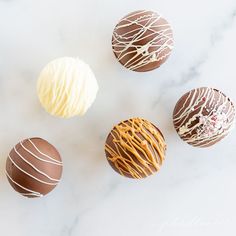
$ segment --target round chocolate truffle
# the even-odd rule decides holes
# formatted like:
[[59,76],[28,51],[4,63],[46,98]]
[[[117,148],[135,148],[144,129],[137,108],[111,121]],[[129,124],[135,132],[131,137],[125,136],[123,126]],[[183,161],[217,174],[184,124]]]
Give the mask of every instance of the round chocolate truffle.
[[228,97],[218,90],[212,88],[202,87],[191,90],[183,95],[179,100],[176,105],[174,109],[173,116],[173,120],[174,126],[180,138],[187,142],[189,144],[198,147],[207,147],[212,145],[216,143],[226,136],[234,126],[235,113],[235,109],[233,104]]
[[173,46],[173,34],[170,25],[162,16],[155,12],[151,11],[144,10],[140,10],[131,13],[124,17],[120,21],[116,26],[113,32],[112,41],[112,45],[113,51],[115,55],[119,62],[127,68],[134,71],[141,72],[149,71],[157,68],[164,63],[171,53]]
[[64,118],[68,118],[79,115],[80,116],[84,115],[89,108],[95,100],[98,89],[98,84],[93,72],[88,64],[77,58],[67,57],[62,57],[64,58],[59,58],[47,64],[40,74],[37,85],[37,90],[39,99],[41,104],[46,111],[52,115]]
[[105,151],[107,159],[113,169],[120,174],[127,177],[140,179],[148,176],[157,172],[160,168],[164,160],[165,156],[166,146],[164,138],[162,134],[159,129],[155,127],[152,123],[146,120],[139,118],[134,118],[122,122],[117,125],[112,129],[107,138],[105,146]]
[[6,174],[10,184],[15,190],[21,194],[26,197],[32,198],[37,197],[41,197],[45,195],[54,189],[59,182],[62,174],[62,163],[60,155],[54,146],[44,140],[40,138],[30,138],[22,141],[17,144],[11,151],[8,156],[6,163]]

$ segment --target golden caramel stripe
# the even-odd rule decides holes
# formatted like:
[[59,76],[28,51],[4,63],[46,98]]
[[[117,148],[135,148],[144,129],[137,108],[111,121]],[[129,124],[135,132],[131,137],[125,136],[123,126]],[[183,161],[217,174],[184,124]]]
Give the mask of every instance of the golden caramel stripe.
[[[141,167],[138,163],[137,164],[134,160],[130,155],[130,154],[125,151],[125,148],[118,143],[117,145],[118,145],[127,156],[130,159],[125,159],[125,162],[130,162],[136,169],[140,170],[140,172],[145,174],[146,176],[148,175],[142,167],[141,169]],[[137,156],[133,153],[135,152],[135,150],[133,150],[132,154],[134,154],[138,161],[141,163],[139,164],[145,165],[142,162],[142,160],[140,156]],[[122,161],[124,160],[124,159],[120,154],[119,156]]]
[[[150,152],[148,145],[148,144],[145,145],[143,141],[143,143],[139,143],[135,141],[137,140],[133,140],[134,142],[133,144],[134,148],[138,149],[144,156],[145,157],[147,161],[144,162],[148,163],[149,161],[152,162],[154,165],[157,160],[153,157],[152,158],[152,160],[149,160],[149,158],[146,152]],[[146,145],[146,149],[145,147]],[[150,155],[152,156],[154,155]]]
[[[150,138],[148,137],[150,136],[145,134],[147,133],[143,132],[140,134],[142,135],[144,139],[149,140],[152,147],[157,151],[160,158],[161,164],[164,158],[164,155],[161,154],[163,153],[160,149],[158,145],[159,144],[160,144],[162,149],[166,149],[165,148],[164,140],[161,134],[155,130],[156,131],[152,133],[156,133],[156,134],[154,137],[156,138],[151,140],[155,142],[151,142]],[[149,131],[149,127],[151,126],[146,124],[146,128],[148,132]],[[145,121],[144,124],[145,126]]]
[[[149,174],[154,172],[152,166],[155,170],[159,170],[162,163],[164,159],[164,153],[166,146],[162,135],[152,124],[147,121],[143,120],[139,118],[135,118],[127,121],[121,122],[119,125],[115,126],[111,133],[113,140],[114,148],[113,148],[107,144],[105,145],[105,149],[109,155],[108,160],[112,162],[117,169],[121,175],[128,174],[135,178],[142,178],[142,175],[148,176]],[[120,152],[121,151],[126,155],[124,159]],[[134,157],[129,154],[130,152]]]
[[[157,158],[154,157],[154,154],[153,156],[150,149],[149,151],[149,146],[147,141],[145,140],[140,139],[142,138],[137,137],[137,139],[138,139],[140,143],[139,143],[143,148],[144,149],[143,152],[147,151],[147,153],[151,153],[151,155],[147,155],[147,154],[145,155],[147,160],[151,161],[152,162],[157,162]],[[154,149],[152,145],[150,145],[154,153],[155,155],[155,147]],[[143,137],[146,139],[148,137],[144,135]]]
[[[121,174],[123,175],[123,173],[121,172],[127,173],[134,177],[135,178],[141,178],[141,175],[138,174],[136,170],[138,170],[146,176],[148,176],[148,174],[135,162],[134,161],[128,153],[124,150],[124,152],[130,160],[126,159],[124,159],[121,155],[117,155],[112,157],[109,157],[108,159],[113,162],[116,167]],[[124,169],[121,170],[120,165],[121,165],[127,169],[127,171]],[[132,166],[136,167],[136,169],[135,170]],[[124,148],[123,147],[119,145],[120,148]],[[128,163],[133,164],[131,165],[129,165]],[[119,150],[117,147],[117,151]],[[125,165],[122,165],[123,164]]]
[[[126,149],[132,153],[133,153],[133,155],[137,158],[137,162],[138,161],[147,168],[150,170],[148,171],[151,171],[151,167],[150,169],[149,164],[146,164],[146,160],[145,162],[144,158],[142,158],[135,148],[132,146],[132,142],[131,141],[133,140],[130,140],[131,136],[130,135],[129,140],[127,136],[126,142],[124,142],[122,146],[119,143],[120,148],[124,151],[124,149]],[[128,155],[131,159],[133,162],[133,158],[129,155]],[[138,163],[137,165],[135,161],[136,166],[138,166]]]
[[[137,176],[138,173],[135,172],[138,172],[134,169],[132,169],[131,165],[128,164],[127,162],[128,162],[134,165],[133,160],[132,159],[130,160],[125,159],[121,156],[116,156],[112,157],[109,157],[108,159],[113,162],[115,166],[123,176],[123,172],[129,174],[130,174],[134,177]],[[122,166],[128,170],[126,172],[126,170],[121,168],[121,166]],[[138,165],[134,166],[138,169],[140,168]],[[141,179],[141,176],[140,177]]]
[[[127,163],[124,159],[120,159],[117,161],[118,169],[119,171],[119,168],[122,173],[123,172],[122,174],[124,175],[123,173],[125,173],[130,174],[132,177],[137,178],[141,178],[142,176],[140,175],[138,170],[134,169],[131,165],[127,164]],[[121,165],[122,167],[122,163],[124,168],[125,169],[121,169],[120,168]]]
[[[140,155],[137,151],[133,146],[130,140],[125,140],[128,142],[125,142],[121,147],[121,144],[118,144],[120,148],[122,148],[124,150],[126,149],[132,153],[133,153],[133,154],[137,159],[140,163],[146,166],[145,161]],[[132,159],[133,159],[129,154],[128,156]]]

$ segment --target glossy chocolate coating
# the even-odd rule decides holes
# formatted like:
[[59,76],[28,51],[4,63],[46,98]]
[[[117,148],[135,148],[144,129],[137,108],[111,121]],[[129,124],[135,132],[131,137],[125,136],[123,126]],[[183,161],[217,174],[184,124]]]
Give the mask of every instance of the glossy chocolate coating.
[[179,100],[176,105],[173,112],[173,120],[174,126],[181,139],[185,141],[189,144],[198,147],[208,147],[218,142],[227,135],[234,126],[235,112],[234,105],[227,96],[218,90],[212,88],[203,87],[192,90],[183,95]]
[[127,68],[134,71],[141,72],[149,71],[157,68],[166,61],[170,54],[172,50],[173,46],[173,35],[172,30],[168,22],[162,17],[157,13],[152,11],[140,10],[141,11],[136,11],[129,14],[120,20],[120,21],[116,26],[113,32],[112,41],[112,45],[113,51],[115,55],[119,62]]
[[127,177],[132,178],[143,178],[155,173],[159,170],[164,160],[165,156],[166,145],[163,136],[159,130],[153,124],[146,120],[139,118],[134,118],[122,122],[115,126],[109,134],[106,141],[105,147],[105,151],[108,161],[113,169],[120,174]]
[[18,143],[10,152],[7,159],[6,164],[6,174],[10,184],[16,191],[20,193],[24,196],[32,198],[35,197],[40,197],[45,195],[54,189],[60,180],[62,173],[62,163],[60,155],[54,146],[44,140],[40,138],[29,138],[31,139],[26,139]]

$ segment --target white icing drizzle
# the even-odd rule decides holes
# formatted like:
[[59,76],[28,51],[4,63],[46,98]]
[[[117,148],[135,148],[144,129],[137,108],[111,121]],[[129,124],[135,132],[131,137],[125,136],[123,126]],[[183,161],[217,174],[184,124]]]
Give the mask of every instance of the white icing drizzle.
[[[211,88],[197,88],[189,92],[181,108],[175,113],[173,118],[175,127],[180,137],[188,143],[192,145],[201,147],[208,146],[219,140],[228,134],[234,126],[235,110],[233,105],[228,98],[221,92]],[[216,97],[216,92],[218,94]],[[216,98],[218,99],[216,102]],[[197,123],[194,125],[192,124]]]
[[21,195],[29,197],[30,196],[39,197],[43,197],[43,195],[40,195],[32,193],[20,193]]
[[33,156],[37,159],[44,162],[50,163],[56,165],[62,166],[62,162],[55,159],[51,157],[46,154],[42,153],[33,142],[32,140],[28,139],[26,140],[29,141],[37,151],[38,152],[42,155],[48,158],[49,159],[51,160],[46,160],[41,158],[32,152],[24,146],[22,142],[20,142],[20,144],[24,150],[31,154]]
[[51,177],[42,171],[37,168],[31,163],[24,158],[16,149],[16,146],[14,146],[14,150],[19,157],[29,165],[36,171],[42,175],[53,181],[59,182],[59,179],[56,179]]
[[18,183],[12,179],[10,175],[9,175],[7,171],[5,172],[10,181],[12,182],[19,187],[24,190],[30,193],[20,193],[23,195],[28,196],[26,195],[31,196],[41,197],[44,195],[36,191],[34,191],[23,186]]
[[[115,28],[113,34],[113,41],[112,39],[113,50],[117,57],[119,61],[128,56],[133,56],[123,65],[131,70],[136,70],[150,63],[160,61],[169,56],[170,53],[173,47],[172,31],[170,26],[168,23],[162,24],[163,18],[155,12],[145,11],[138,11],[134,13],[123,18],[119,24]],[[151,38],[152,39],[142,46],[139,42],[147,38]],[[124,33],[122,34],[118,33],[121,29]],[[131,26],[135,25],[135,29]]]
[[[23,148],[26,152],[30,154],[31,159],[29,160],[25,159],[22,153],[20,153],[17,149],[15,145],[13,149],[15,153],[15,154],[32,168],[38,173],[43,176],[50,180],[49,182],[41,179],[35,176],[27,171],[17,164],[16,160],[9,154],[8,157],[9,161],[20,171],[34,180],[42,184],[51,185],[51,186],[55,186],[58,184],[59,180],[51,177],[43,171],[39,170],[36,166],[31,163],[32,158],[34,158],[40,161],[48,163],[59,166],[62,166],[62,162],[58,160],[55,159],[39,150],[39,149],[36,145],[31,139],[27,139],[26,141],[32,145],[36,152],[37,151],[42,156],[48,158],[46,159],[45,159],[35,153],[27,148],[24,144],[24,142],[20,142],[18,145]],[[6,170],[6,174],[11,182],[13,183],[22,189],[26,190],[27,192],[20,193],[24,196],[40,197],[44,195],[40,193],[27,188],[21,185],[14,180],[13,179]]]
[[57,185],[57,183],[46,182],[46,181],[41,180],[27,172],[27,171],[24,170],[15,163],[17,162],[14,162],[9,153],[8,157],[9,159],[16,167],[18,169],[25,174],[39,182],[44,184],[51,185]]

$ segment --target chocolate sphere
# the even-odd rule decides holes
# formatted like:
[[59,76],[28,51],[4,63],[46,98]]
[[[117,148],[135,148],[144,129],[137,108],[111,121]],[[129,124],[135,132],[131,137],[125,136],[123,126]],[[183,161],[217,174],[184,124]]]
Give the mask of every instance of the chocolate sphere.
[[134,71],[141,72],[149,71],[157,68],[164,63],[171,53],[173,46],[173,35],[172,30],[168,22],[156,12],[144,10],[140,10],[131,13],[124,17],[120,21],[116,26],[113,33],[112,40],[112,45],[113,51],[115,55],[119,62],[127,68]]
[[113,169],[120,174],[127,177],[140,179],[148,176],[157,172],[160,168],[164,160],[166,147],[165,141],[163,136],[159,129],[155,127],[152,123],[146,120],[139,118],[134,118],[122,122],[117,125],[112,129],[107,138],[105,146],[105,151],[107,159]]
[[63,58],[58,58],[48,63],[41,72],[38,79],[37,86],[37,91],[39,100],[43,108],[51,115],[63,118],[68,118],[76,116],[83,116],[91,106],[95,100],[98,90],[98,84],[94,74],[89,65],[83,61],[78,58],[66,57],[61,57]]
[[216,143],[226,136],[230,131],[233,127],[235,115],[235,109],[233,104],[228,97],[218,90],[212,88],[202,87],[200,88],[194,89],[188,92],[181,97],[177,103],[174,109],[173,116],[173,120],[174,126],[181,139],[185,141],[189,144],[198,147],[207,147],[212,145]]
[[8,156],[6,163],[6,174],[9,182],[14,189],[18,192],[24,196],[31,198],[37,197],[41,197],[53,190],[59,182],[62,174],[62,163],[60,155],[56,149],[56,148],[46,141],[40,138],[30,138],[22,141],[17,144],[11,151]]

